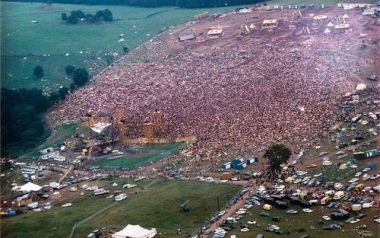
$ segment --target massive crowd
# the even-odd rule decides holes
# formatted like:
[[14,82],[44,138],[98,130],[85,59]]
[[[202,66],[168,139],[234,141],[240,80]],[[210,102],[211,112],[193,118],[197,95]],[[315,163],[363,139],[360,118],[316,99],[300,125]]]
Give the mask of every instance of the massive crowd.
[[72,95],[50,115],[54,121],[63,121],[67,119],[78,119],[90,110],[97,116],[109,115],[118,107],[124,107],[127,113],[125,117],[132,131],[132,136],[140,136],[142,123],[148,121],[155,110],[161,110],[164,114],[166,131],[169,137],[175,138],[181,136],[196,135],[199,140],[199,149],[217,150],[230,145],[234,148],[264,149],[270,143],[281,142],[304,147],[312,147],[324,131],[329,128],[339,114],[337,104],[342,94],[353,87],[348,79],[353,64],[350,59],[339,54],[325,45],[321,46],[317,41],[298,45],[287,38],[274,43],[257,46],[250,51],[244,51],[234,48],[207,51],[202,53],[186,50],[155,62],[119,63],[96,76],[94,82]]

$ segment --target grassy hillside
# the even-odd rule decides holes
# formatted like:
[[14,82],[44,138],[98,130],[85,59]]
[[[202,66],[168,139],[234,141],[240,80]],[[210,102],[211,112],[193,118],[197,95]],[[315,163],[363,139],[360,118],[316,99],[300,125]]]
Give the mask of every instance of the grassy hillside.
[[[96,228],[103,227],[119,229],[129,224],[138,224],[147,228],[153,227],[157,228],[158,232],[165,232],[173,234],[180,228],[185,232],[191,232],[196,228],[203,224],[217,209],[217,200],[218,198],[221,206],[239,190],[238,186],[222,184],[212,184],[200,182],[186,181],[158,181],[133,195],[79,226],[75,232],[73,237],[84,237],[91,231]],[[87,197],[72,201],[73,206],[68,208],[57,207],[45,212],[33,212],[1,220],[2,230],[2,237],[26,237],[30,238],[37,237],[68,237],[74,224],[86,218],[101,209],[113,203],[113,199]],[[187,200],[190,211],[186,212],[180,211],[179,206]]]
[[[97,6],[54,4],[48,6],[42,3],[27,3],[1,2],[1,56],[1,80],[2,86],[10,88],[43,88],[54,91],[60,86],[68,86],[72,81],[65,76],[65,66],[69,64],[88,68],[91,74],[95,74],[107,66],[107,59],[112,58],[109,54],[116,53],[113,59],[120,57],[123,53],[123,45],[131,49],[136,47],[171,26],[180,24],[192,19],[194,15],[207,10],[208,12],[224,11],[224,8],[208,9],[180,9],[172,7],[156,8],[140,8],[121,6]],[[106,8],[111,9],[115,21],[110,23],[67,25],[61,19],[61,13],[79,9],[86,13],[93,13]],[[33,69],[37,65],[44,67],[45,75],[42,79],[33,78]],[[120,37],[121,33],[125,36]],[[38,23],[31,22],[38,21]]]
[[126,154],[119,158],[113,159],[98,159],[94,161],[93,165],[99,166],[103,168],[125,168],[132,169],[143,166],[147,164],[155,162],[168,156],[176,153],[186,147],[186,143],[174,143],[172,144],[159,144],[147,145],[143,147],[139,148],[135,151],[131,151],[126,153]]

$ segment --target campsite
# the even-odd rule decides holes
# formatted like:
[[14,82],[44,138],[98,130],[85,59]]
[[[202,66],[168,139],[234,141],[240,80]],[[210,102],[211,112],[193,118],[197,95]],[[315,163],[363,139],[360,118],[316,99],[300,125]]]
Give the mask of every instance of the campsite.
[[[38,115],[52,133],[38,146],[16,155],[6,153],[1,160],[1,237],[102,237],[125,238],[181,237],[204,238],[292,237],[378,237],[380,222],[380,80],[380,2],[293,1],[257,3],[246,6],[227,6],[215,9],[187,9],[174,7],[142,8],[115,5],[108,6],[114,17],[114,21],[91,20],[93,15],[76,18],[76,25],[60,20],[60,13],[80,8],[86,13],[93,14],[106,6],[1,2],[2,6],[15,9],[0,19],[17,18],[5,31],[11,42],[5,54],[23,55],[26,67],[34,66],[37,53],[26,53],[33,50],[39,51],[39,64],[48,63],[44,68],[47,76],[57,72],[53,81],[38,80],[27,86],[43,88],[45,93],[70,81],[57,65],[73,57],[90,70],[92,80],[73,90]],[[6,61],[5,87],[24,87],[26,78],[15,75],[20,81],[8,81],[14,76],[10,69],[26,75],[29,69],[14,70],[18,62]],[[28,45],[21,40],[23,34],[36,34],[31,38],[50,33],[56,37],[43,37],[40,46],[35,40]],[[29,32],[15,29],[20,22],[31,27]],[[61,36],[62,32],[75,38],[76,44]],[[58,55],[49,55],[50,47],[60,50]],[[123,44],[128,44],[129,53],[120,51]],[[115,61],[106,63],[111,51]],[[93,38],[90,43],[82,39],[83,35]],[[44,24],[56,25],[46,30]],[[12,120],[18,123],[20,118],[13,116]],[[27,112],[14,115],[31,116]],[[31,133],[20,133],[27,138]]]
[[[191,233],[198,227],[202,225],[207,218],[211,216],[218,207],[217,201],[217,197],[219,197],[220,206],[224,206],[230,198],[234,196],[239,190],[239,187],[228,185],[217,185],[200,182],[174,181],[145,181],[138,182],[138,186],[129,197],[95,217],[87,222],[80,225],[75,232],[75,237],[85,237],[89,231],[106,226],[115,230],[121,229],[127,224],[139,224],[144,227],[156,227],[161,232],[167,233],[170,237],[175,235],[179,227],[185,232]],[[19,237],[40,237],[49,234],[49,237],[68,237],[74,224],[84,219],[92,214],[96,211],[113,204],[115,200],[105,197],[107,196],[92,198],[94,197],[86,196],[71,201],[72,206],[64,209],[58,207],[54,207],[50,210],[37,213],[31,213],[14,217],[10,219],[2,220],[2,237],[12,237],[16,235]],[[187,200],[189,200],[190,212],[181,212],[180,205]],[[113,182],[107,181],[109,188]],[[29,222],[31,218],[34,222]],[[31,234],[31,230],[36,231]]]

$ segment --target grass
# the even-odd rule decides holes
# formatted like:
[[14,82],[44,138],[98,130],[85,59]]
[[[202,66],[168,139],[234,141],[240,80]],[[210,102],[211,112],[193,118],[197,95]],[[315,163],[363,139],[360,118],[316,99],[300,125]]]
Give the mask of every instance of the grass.
[[[53,4],[49,7],[42,3],[29,3],[1,2],[1,15],[0,22],[2,26],[1,31],[1,82],[3,87],[12,88],[39,88],[47,91],[55,90],[60,86],[68,86],[72,81],[66,77],[64,69],[66,65],[71,64],[77,67],[86,67],[93,75],[107,66],[106,59],[110,53],[116,52],[120,55],[113,58],[116,59],[123,54],[122,46],[126,46],[130,49],[134,48],[171,26],[180,24],[192,19],[194,15],[204,11],[215,12],[223,11],[234,7],[207,9],[181,9],[172,7],[152,8],[141,8],[122,6],[95,6],[60,4]],[[61,21],[61,13],[79,9],[86,13],[93,13],[106,8],[111,10],[115,20],[111,23],[67,25]],[[45,74],[44,78],[40,80],[33,77],[32,72],[35,65],[40,65],[44,68]],[[124,34],[125,42],[119,42],[120,34]],[[31,22],[38,19],[38,23]]]
[[172,143],[170,144],[156,144],[148,145],[141,147],[139,147],[135,150],[127,152],[127,155],[114,159],[96,159],[92,165],[99,166],[103,168],[125,168],[132,169],[143,166],[147,164],[155,162],[164,158],[168,156],[176,153],[186,147],[186,143]]
[[[222,184],[213,184],[191,181],[168,181],[166,182],[161,180],[153,184],[148,188],[138,191],[136,195],[132,195],[107,211],[79,226],[73,237],[84,237],[91,231],[96,228],[102,227],[119,229],[129,224],[138,224],[147,228],[153,227],[157,228],[158,232],[167,232],[169,236],[174,234],[179,227],[185,232],[191,233],[196,228],[204,223],[217,209],[217,199],[219,198],[221,205],[225,203],[235,194],[239,191],[240,187],[232,185]],[[54,208],[48,211],[38,213],[34,212],[5,219],[2,219],[2,233],[1,237],[68,237],[73,225],[113,202],[113,199],[101,198],[90,198],[86,197],[73,201],[73,206],[68,208]],[[188,199],[189,212],[181,212],[179,206]]]

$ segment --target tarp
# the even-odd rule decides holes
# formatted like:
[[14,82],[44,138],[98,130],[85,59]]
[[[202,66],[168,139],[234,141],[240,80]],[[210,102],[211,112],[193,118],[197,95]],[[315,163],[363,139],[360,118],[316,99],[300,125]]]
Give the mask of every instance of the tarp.
[[150,238],[154,237],[157,233],[156,229],[154,228],[150,229],[145,229],[138,225],[132,225],[128,224],[124,229],[120,231],[113,234],[112,233],[112,238]]
[[105,129],[109,126],[111,125],[111,123],[100,122],[96,123],[93,127],[90,128],[94,131],[99,134],[100,132],[101,134],[104,130]]
[[367,87],[365,84],[361,83],[356,86],[356,90],[365,90]]
[[42,189],[42,187],[38,185],[31,182],[28,182],[28,183],[20,187],[20,191],[25,192],[38,191]]

